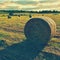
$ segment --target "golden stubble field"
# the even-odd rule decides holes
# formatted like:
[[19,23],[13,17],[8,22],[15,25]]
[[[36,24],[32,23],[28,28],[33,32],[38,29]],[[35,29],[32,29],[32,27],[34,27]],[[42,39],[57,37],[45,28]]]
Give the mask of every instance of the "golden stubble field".
[[[4,40],[8,46],[21,42],[26,39],[25,35],[24,34],[24,27],[27,21],[30,19],[29,14],[24,15],[19,17],[20,16],[11,16],[11,18],[8,18],[8,14],[0,14],[0,40]],[[37,18],[41,16],[44,16],[52,18],[56,23],[57,27],[57,34],[60,35],[60,14],[31,14],[32,18],[36,18],[37,16]],[[50,49],[54,48],[55,47],[57,47],[59,50],[60,44],[57,43],[60,43],[60,38],[52,38],[48,44],[50,45],[50,47],[48,46],[43,50],[50,52],[50,51],[51,50],[51,52],[55,53],[55,51],[54,51]],[[56,50],[57,54],[59,54],[60,52],[60,51],[57,52]],[[2,50],[2,47],[1,48]]]

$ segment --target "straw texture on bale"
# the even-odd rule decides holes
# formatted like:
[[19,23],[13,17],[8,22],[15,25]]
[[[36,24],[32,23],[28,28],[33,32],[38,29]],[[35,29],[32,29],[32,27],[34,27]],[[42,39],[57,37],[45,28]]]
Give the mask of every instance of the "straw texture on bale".
[[41,15],[40,19],[41,18],[45,21],[47,22],[50,27],[51,31],[51,37],[52,37],[56,35],[56,24],[53,19],[52,19],[48,17],[42,17]]
[[55,22],[51,19],[47,17],[42,17],[38,18],[33,18],[28,21],[25,26],[24,31],[26,37],[31,40],[40,40],[41,43],[45,43],[49,41],[51,37],[55,35],[56,31],[56,26]]

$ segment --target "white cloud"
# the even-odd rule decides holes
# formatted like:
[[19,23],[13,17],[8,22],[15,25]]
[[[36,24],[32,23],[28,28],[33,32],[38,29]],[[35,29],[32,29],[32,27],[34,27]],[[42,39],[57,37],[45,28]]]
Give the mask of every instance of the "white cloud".
[[[30,2],[29,3],[27,3],[28,2],[28,0],[4,0],[5,2],[2,3],[0,4],[0,9],[20,9],[21,10],[23,9],[23,10],[54,10],[55,9],[55,10],[60,10],[60,0],[58,0],[56,1],[56,0],[50,0],[48,1],[48,0],[32,0],[33,1],[29,0]],[[20,2],[19,1],[25,1],[26,4],[24,4],[24,2],[21,3],[16,3],[16,1]],[[31,2],[34,2],[35,4],[31,3]],[[42,3],[41,1],[43,1]],[[26,2],[27,1],[27,2]],[[53,2],[52,1],[53,1]],[[35,2],[36,2],[36,3]],[[23,3],[23,4],[22,4]]]

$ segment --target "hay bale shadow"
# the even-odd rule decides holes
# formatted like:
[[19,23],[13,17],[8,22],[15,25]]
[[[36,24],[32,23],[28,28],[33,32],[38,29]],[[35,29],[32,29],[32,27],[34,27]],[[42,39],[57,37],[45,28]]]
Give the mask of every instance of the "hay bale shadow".
[[[33,59],[38,60],[34,58],[36,58],[36,56],[42,56],[38,54],[42,53],[44,55],[43,59],[45,56],[46,60],[50,60],[47,58],[51,58],[49,59],[52,60],[51,56],[52,57],[55,56],[53,57],[57,59],[54,60],[58,59],[56,60],[60,60],[60,56],[55,55],[50,53],[41,52],[44,47],[47,45],[43,44],[40,44],[38,40],[38,42],[33,40],[28,40],[28,39],[23,42],[17,44],[11,45],[13,46],[8,47],[5,49],[1,51],[0,52],[0,60],[35,60]],[[39,60],[41,59],[40,57]]]

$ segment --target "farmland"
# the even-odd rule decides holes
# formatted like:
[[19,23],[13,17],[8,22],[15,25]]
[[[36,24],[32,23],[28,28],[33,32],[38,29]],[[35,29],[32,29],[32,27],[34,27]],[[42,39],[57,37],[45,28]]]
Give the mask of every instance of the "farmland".
[[[24,27],[27,21],[30,19],[29,14],[30,13],[25,13],[25,16],[23,13],[23,16],[18,17],[20,16],[11,16],[11,18],[8,18],[8,14],[0,14],[0,40],[5,40],[7,43],[9,45],[19,42],[25,39],[24,32],[23,34],[24,30]],[[56,22],[58,34],[59,34],[60,30],[59,32],[60,28],[60,14],[31,14],[32,18],[37,18],[41,16],[50,17],[51,18]],[[12,41],[13,41],[13,42],[12,43]]]
[[[5,45],[7,46],[5,47],[10,46],[14,44],[19,43],[25,40],[26,38],[24,34],[24,27],[26,23],[30,18],[29,16],[30,14],[29,13],[25,13],[24,15],[24,12],[22,16],[11,16],[11,18],[8,18],[8,14],[0,14],[0,40],[4,40],[7,45]],[[60,54],[60,51],[58,51],[60,47],[60,43],[59,45],[60,41],[60,38],[52,38],[49,42],[48,44],[50,45],[46,47],[43,51],[51,52],[55,54],[56,54],[60,55],[59,52]],[[32,18],[37,18],[41,16],[49,17],[53,19],[56,23],[57,27],[57,33],[56,34],[60,36],[60,14],[51,14],[53,13],[49,14],[40,14],[34,13],[36,14],[31,14]],[[56,51],[50,50],[53,48],[54,50],[54,47],[57,47],[58,50],[57,51],[55,50]],[[1,50],[5,48],[4,45],[0,48]],[[57,52],[58,53],[56,53],[56,52]]]

